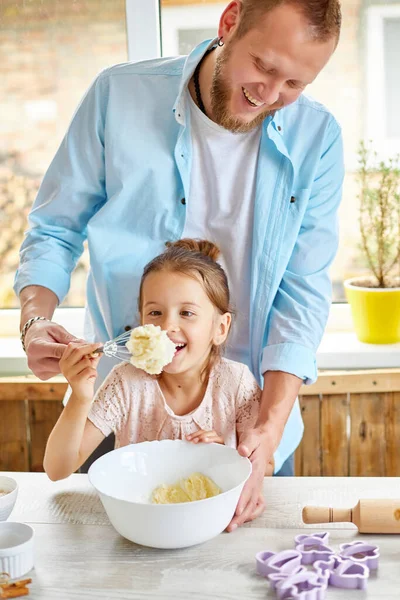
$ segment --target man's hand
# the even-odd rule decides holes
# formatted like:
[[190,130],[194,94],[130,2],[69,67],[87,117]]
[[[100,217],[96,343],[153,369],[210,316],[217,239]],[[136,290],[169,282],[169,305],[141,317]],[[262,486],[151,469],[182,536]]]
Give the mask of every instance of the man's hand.
[[272,475],[274,470],[273,454],[278,447],[283,434],[284,428],[302,384],[302,379],[292,374],[280,371],[267,371],[264,375],[264,384],[258,421],[258,425],[253,428],[243,432],[239,436],[238,454],[250,459],[253,468],[252,473],[243,490],[234,517],[226,530],[232,531],[247,521],[253,520],[261,514],[264,508],[264,500],[262,499],[263,481],[264,476]]
[[185,437],[187,440],[193,443],[200,443],[198,442],[207,443],[213,443],[224,444],[224,441],[222,437],[218,435],[215,431],[208,431],[200,430],[196,432]]
[[29,367],[38,378],[45,380],[60,373],[59,361],[63,354],[67,346],[71,342],[83,342],[68,332],[60,325],[46,321],[35,321],[28,330],[25,337],[25,344]]
[[255,428],[242,433],[239,438],[238,451],[241,456],[248,457],[252,464],[252,473],[245,485],[238,503],[235,515],[232,520],[227,529],[228,532],[232,532],[239,526],[260,516],[265,508],[265,504],[263,492],[263,485],[264,475],[273,475],[273,463],[274,441],[268,431],[260,428]]

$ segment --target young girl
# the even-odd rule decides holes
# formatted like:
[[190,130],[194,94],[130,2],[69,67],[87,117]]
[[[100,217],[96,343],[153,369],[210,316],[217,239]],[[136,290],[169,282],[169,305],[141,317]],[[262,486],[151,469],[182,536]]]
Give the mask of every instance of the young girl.
[[261,391],[247,366],[221,357],[221,349],[228,335],[231,323],[231,310],[227,278],[223,269],[216,261],[220,250],[211,242],[186,239],[168,245],[168,249],[145,266],[140,286],[138,305],[141,323],[159,325],[176,345],[175,356],[158,377],[150,375],[128,363],[121,363],[113,369],[93,398],[98,359],[91,356],[101,344],[69,344],[60,362],[60,369],[72,387],[72,394],[48,440],[43,466],[52,480],[65,478],[78,469],[105,437],[114,431],[116,438],[116,447],[144,441],[168,439],[186,439],[192,442],[216,442],[236,447],[239,432],[254,425],[258,415]]

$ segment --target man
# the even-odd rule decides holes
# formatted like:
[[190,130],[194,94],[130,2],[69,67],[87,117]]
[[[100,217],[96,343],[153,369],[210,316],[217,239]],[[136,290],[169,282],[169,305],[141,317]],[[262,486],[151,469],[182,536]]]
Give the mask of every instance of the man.
[[[340,201],[343,172],[341,132],[337,123],[324,107],[301,94],[331,58],[339,38],[341,16],[338,0],[233,0],[221,15],[217,43],[203,43],[188,56],[114,66],[100,74],[85,96],[46,175],[30,218],[31,228],[24,243],[15,288],[21,299],[21,326],[30,368],[43,380],[59,372],[58,361],[72,336],[57,324],[48,321],[69,288],[70,275],[82,251],[82,243],[87,236],[91,258],[85,338],[91,341],[108,339],[135,325],[138,284],[144,264],[163,250],[166,241],[188,236],[212,239],[220,246],[238,318],[226,356],[248,363],[264,390],[258,426],[240,436],[239,452],[252,460],[254,470],[241,498],[230,530],[262,513],[264,505],[261,490],[263,476],[272,461],[276,474],[293,474],[293,453],[302,438],[303,428],[297,398],[301,383],[310,383],[316,379],[315,355],[326,321],[330,304],[329,267],[337,250],[337,209]],[[103,360],[103,378],[111,365]]]

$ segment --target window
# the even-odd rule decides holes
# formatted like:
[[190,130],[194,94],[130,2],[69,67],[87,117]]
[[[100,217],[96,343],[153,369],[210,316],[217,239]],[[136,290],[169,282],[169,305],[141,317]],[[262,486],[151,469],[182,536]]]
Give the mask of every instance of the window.
[[400,4],[372,6],[367,12],[367,21],[367,105],[366,138],[374,140],[381,158],[394,155],[400,152],[400,90],[399,66],[400,46]]
[[[19,305],[12,289],[15,270],[18,264],[18,252],[26,226],[26,219],[44,173],[56,151],[79,100],[95,76],[104,68],[112,64],[127,60],[125,0],[70,0],[42,0],[36,3],[23,0],[2,0],[0,10],[0,51],[3,58],[0,67],[0,112],[2,116],[0,123],[0,309]],[[86,251],[73,274],[71,288],[64,305],[83,306],[85,301],[86,273],[89,264]]]
[[[104,67],[127,59],[127,45],[130,60],[140,60],[162,55],[186,54],[201,40],[216,36],[219,18],[227,3],[215,0],[145,0],[76,0],[69,2],[46,0],[36,3],[19,0],[2,0],[0,45],[6,58],[0,67],[2,79],[0,107],[3,117],[0,129],[0,307],[18,306],[12,290],[12,283],[27,214],[42,176],[65,132],[72,114],[83,93],[95,75]],[[331,271],[336,302],[344,301],[343,279],[362,273],[365,266],[359,250],[357,162],[357,149],[360,138],[373,139],[379,150],[392,155],[400,151],[400,88],[397,63],[400,50],[400,3],[374,6],[356,11],[351,3],[343,3],[343,27],[339,46],[332,59],[307,92],[327,106],[342,125],[345,148],[346,174],[343,200],[339,215],[341,234],[339,251]],[[76,306],[83,304],[88,259],[86,253],[73,276],[71,290],[65,303]]]

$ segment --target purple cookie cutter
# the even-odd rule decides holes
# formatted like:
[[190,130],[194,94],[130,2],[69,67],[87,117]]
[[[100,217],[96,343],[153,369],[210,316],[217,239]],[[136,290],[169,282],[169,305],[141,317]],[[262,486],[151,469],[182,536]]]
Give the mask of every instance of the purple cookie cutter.
[[332,556],[326,561],[317,561],[314,565],[316,572],[322,577],[328,577],[328,585],[341,588],[350,589],[360,589],[365,590],[367,586],[367,581],[369,577],[369,569],[366,565],[343,559],[337,556]]
[[301,563],[302,557],[301,553],[296,550],[285,550],[277,553],[269,551],[259,552],[256,556],[256,567],[257,571],[261,576],[266,577],[274,573],[284,573],[291,574]]
[[304,565],[312,564],[319,560],[327,560],[330,556],[334,554],[334,551],[329,547],[324,544],[324,538],[315,536],[307,536],[302,539],[302,543],[296,545],[296,550],[300,552],[302,556],[302,561],[300,562]]
[[277,596],[279,600],[324,600],[325,598],[327,586],[327,577],[321,577],[318,573],[306,570],[294,575],[290,575],[285,579],[277,583],[276,588]]
[[[328,546],[329,538],[329,532],[319,532],[295,536],[296,549],[283,551],[276,553],[267,551],[256,554],[257,571],[260,575],[267,577],[276,593],[279,600],[324,600],[328,585],[340,588],[365,590],[371,569],[378,569],[379,550],[378,546],[358,541],[340,545],[340,555],[335,555],[333,550]],[[315,571],[307,570],[303,565],[313,564]]]
[[340,549],[339,556],[344,559],[349,559],[354,562],[365,565],[371,570],[375,570],[378,569],[379,559],[380,555],[379,546],[358,541],[356,542],[348,543],[340,545]]
[[276,590],[277,585],[279,582],[284,580],[291,576],[296,575],[300,573],[307,572],[307,571],[306,567],[302,566],[297,566],[291,573],[279,572],[273,573],[269,575],[268,574],[268,579],[273,589]]
[[295,546],[302,544],[307,540],[311,538],[318,540],[324,545],[328,545],[329,543],[329,536],[330,536],[329,532],[309,532],[311,533],[297,535],[294,539],[295,543]]

